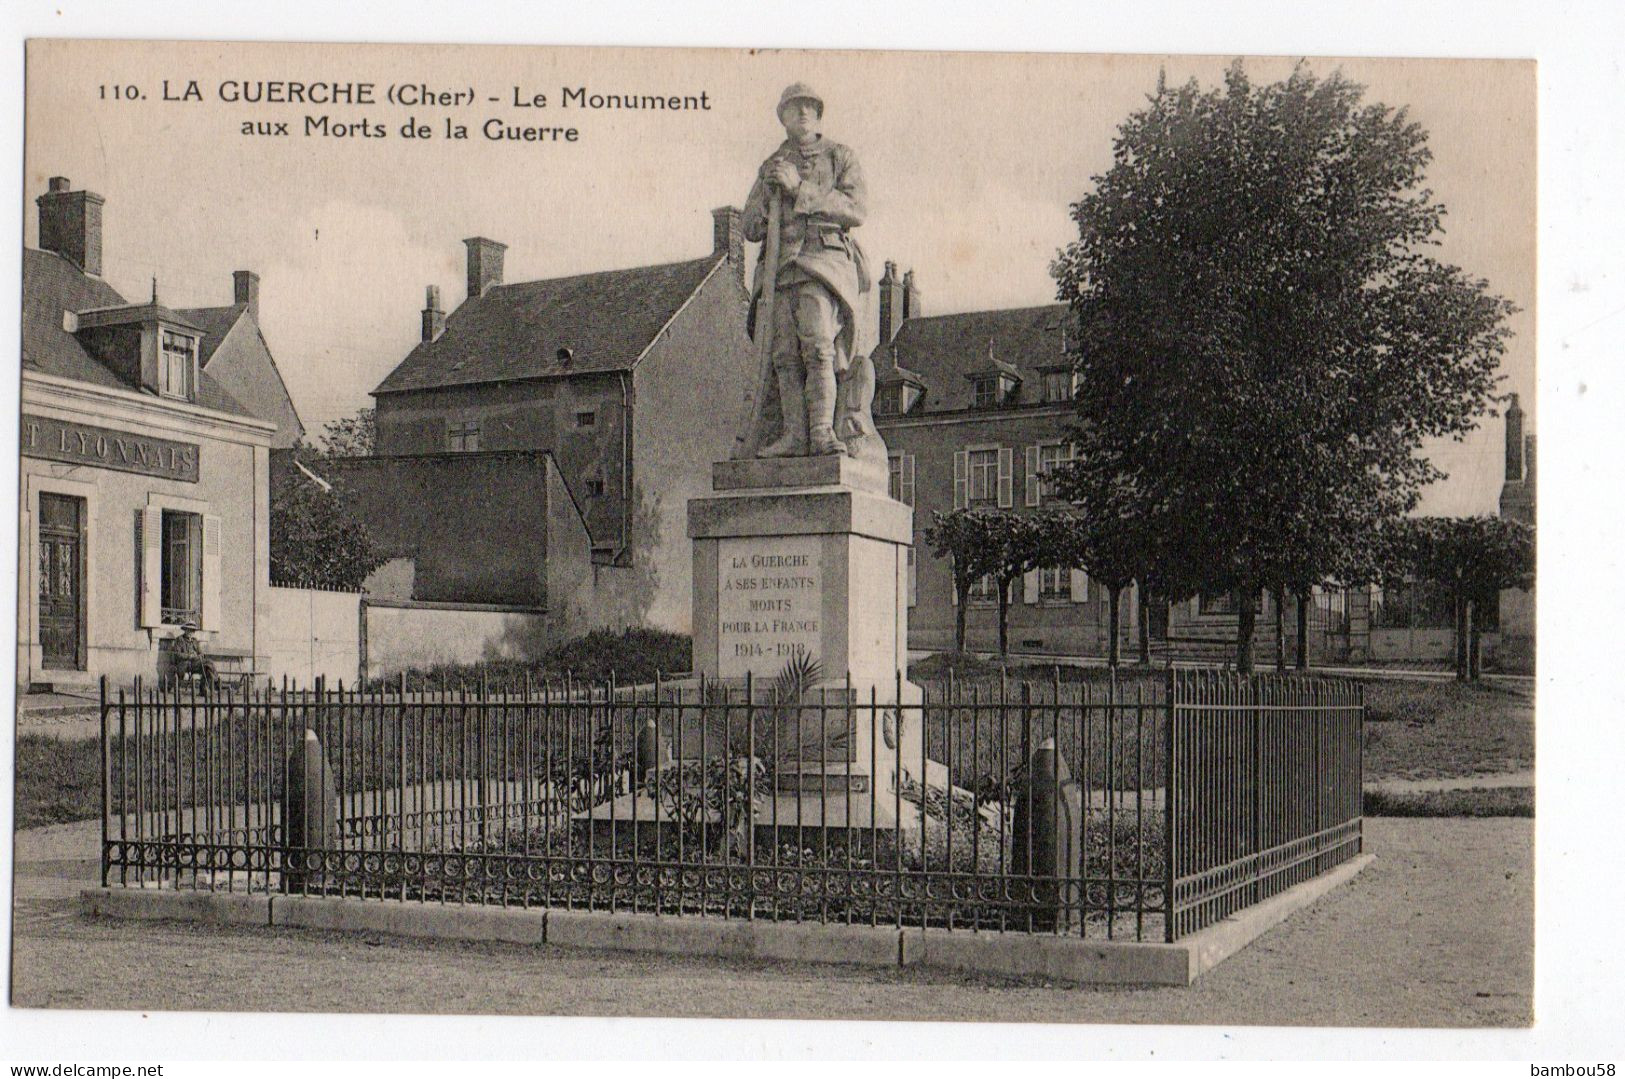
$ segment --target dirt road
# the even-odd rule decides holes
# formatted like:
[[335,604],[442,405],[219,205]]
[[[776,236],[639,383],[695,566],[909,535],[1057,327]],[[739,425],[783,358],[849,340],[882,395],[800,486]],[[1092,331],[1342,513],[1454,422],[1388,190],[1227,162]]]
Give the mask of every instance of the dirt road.
[[234,1010],[369,1011],[412,1013],[993,1020],[1360,1026],[1521,1026],[1531,1022],[1533,927],[1532,820],[1367,819],[1368,846],[1378,860],[1360,876],[1184,989],[1078,989],[922,972],[732,962],[498,945],[467,945],[283,930],[220,930],[187,925],[94,921],[78,913],[76,874],[66,864],[21,866],[14,941],[13,1003],[21,1007]]

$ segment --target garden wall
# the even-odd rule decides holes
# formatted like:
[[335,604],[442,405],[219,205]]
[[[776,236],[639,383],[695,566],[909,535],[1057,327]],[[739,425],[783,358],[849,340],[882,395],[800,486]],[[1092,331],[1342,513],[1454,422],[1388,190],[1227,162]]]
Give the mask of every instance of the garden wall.
[[469,664],[535,655],[564,638],[559,625],[541,609],[491,605],[369,600],[365,605],[365,676],[370,679],[388,677],[410,668],[427,669],[444,664]]
[[353,685],[360,675],[361,645],[361,594],[353,592],[327,591],[272,586],[263,591],[262,638],[266,643],[266,661],[263,673],[273,681],[281,681],[284,677],[306,686],[320,677]]

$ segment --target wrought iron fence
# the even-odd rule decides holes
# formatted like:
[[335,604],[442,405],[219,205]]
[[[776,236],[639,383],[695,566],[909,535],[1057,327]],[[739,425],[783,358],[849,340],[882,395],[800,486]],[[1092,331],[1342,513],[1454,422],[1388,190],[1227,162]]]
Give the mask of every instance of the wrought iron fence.
[[1172,940],[1345,860],[1360,850],[1361,697],[1354,683],[1172,672],[1100,683],[935,683],[911,700],[906,684],[790,695],[754,684],[528,685],[503,693],[462,685],[430,690],[226,686],[208,695],[173,688],[102,692],[104,885],[288,892],[379,899]]

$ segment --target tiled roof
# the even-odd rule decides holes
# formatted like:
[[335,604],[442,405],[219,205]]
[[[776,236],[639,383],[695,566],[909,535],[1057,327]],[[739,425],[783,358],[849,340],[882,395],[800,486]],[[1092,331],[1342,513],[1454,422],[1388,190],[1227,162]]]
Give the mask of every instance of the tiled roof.
[[[68,260],[51,252],[24,248],[22,365],[43,373],[111,388],[139,390],[86,351],[77,337],[63,328],[64,311],[77,312],[131,307],[123,297],[106,282],[86,274]],[[200,372],[197,405],[236,415],[253,417],[252,413],[216,383],[206,372]]]
[[1064,303],[1035,307],[971,312],[907,319],[892,343],[877,349],[875,363],[878,380],[896,379],[895,368],[914,374],[927,387],[922,409],[927,412],[969,409],[973,403],[973,375],[1003,371],[1017,374],[1023,381],[1012,404],[1036,404],[1042,401],[1042,370],[1063,366],[1063,327],[1071,314]]
[[[630,369],[663,326],[692,295],[723,258],[716,254],[692,261],[497,286],[463,304],[447,318],[445,330],[435,341],[419,343],[375,390],[377,394],[470,384]],[[561,349],[571,350],[568,363],[558,359]]]
[[200,362],[206,366],[214,352],[246,309],[246,305],[238,304],[224,307],[189,309],[182,309],[178,313],[205,333],[200,355]]

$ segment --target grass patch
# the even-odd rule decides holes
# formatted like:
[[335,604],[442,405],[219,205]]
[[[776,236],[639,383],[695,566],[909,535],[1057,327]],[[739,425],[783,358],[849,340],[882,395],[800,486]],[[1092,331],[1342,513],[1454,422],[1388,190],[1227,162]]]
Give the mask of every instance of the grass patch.
[[63,740],[36,734],[22,734],[17,737],[15,759],[16,791],[14,804],[15,828],[22,829],[94,817],[98,814],[101,795],[99,743],[94,739]]
[[1367,716],[1366,737],[1366,773],[1368,779],[1469,776],[1533,769],[1534,760],[1534,710],[1532,696],[1526,691],[1489,684],[1371,680],[1364,683]]
[[1457,790],[1410,792],[1390,792],[1379,790],[1367,790],[1364,795],[1363,810],[1366,816],[1387,817],[1463,817],[1474,818],[1497,817],[1534,817],[1534,789],[1530,787],[1500,787]]

